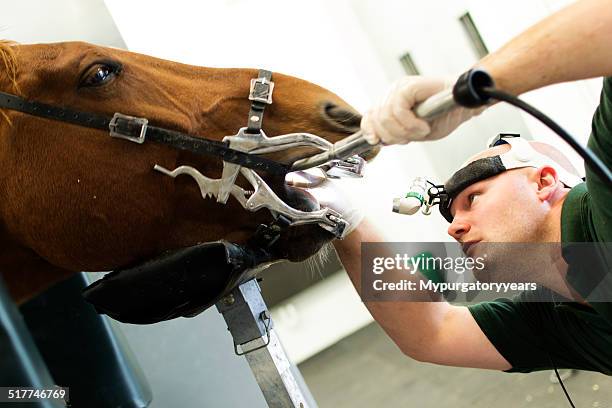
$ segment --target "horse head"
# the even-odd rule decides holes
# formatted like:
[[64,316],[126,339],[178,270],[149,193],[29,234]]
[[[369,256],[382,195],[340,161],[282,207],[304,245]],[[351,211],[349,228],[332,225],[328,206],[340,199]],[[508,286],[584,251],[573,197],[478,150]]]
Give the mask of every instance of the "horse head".
[[[42,118],[11,110],[2,110],[0,129],[0,209],[1,235],[0,264],[12,294],[19,301],[26,299],[72,272],[120,270],[171,251],[191,247],[199,243],[223,240],[241,245],[247,243],[258,227],[271,219],[268,211],[247,212],[231,197],[224,205],[213,199],[203,199],[196,183],[189,177],[171,178],[153,170],[155,164],[171,169],[184,165],[193,167],[208,177],[220,178],[223,166],[221,158],[203,156],[154,143],[136,144],[110,137],[107,131]],[[245,126],[250,107],[249,84],[259,74],[253,69],[225,69],[191,66],[130,52],[78,42],[26,45],[3,42],[0,47],[5,67],[0,67],[0,90],[43,103],[112,117],[116,112],[148,119],[148,124],[218,141]],[[298,78],[274,73],[274,103],[266,108],[263,128],[270,137],[299,131],[315,134],[334,142],[357,130],[361,119],[350,106],[330,91]],[[287,228],[270,250],[274,258],[298,261],[308,258],[334,237],[315,224]],[[302,211],[312,211],[316,206],[308,195],[285,185],[283,177],[261,173],[266,183],[289,205]],[[311,146],[266,154],[268,159],[287,164],[317,152]],[[235,183],[248,190],[249,186],[240,176]]]

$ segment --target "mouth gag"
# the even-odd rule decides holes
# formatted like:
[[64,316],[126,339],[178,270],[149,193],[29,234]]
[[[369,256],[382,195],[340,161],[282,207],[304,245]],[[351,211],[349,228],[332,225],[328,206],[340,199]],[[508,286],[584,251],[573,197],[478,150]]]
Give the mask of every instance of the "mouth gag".
[[[308,212],[293,208],[281,199],[255,170],[238,163],[224,160],[221,179],[213,179],[205,176],[192,166],[180,166],[172,171],[156,164],[153,169],[174,178],[180,175],[188,175],[197,182],[203,198],[215,198],[218,203],[225,204],[230,196],[234,197],[245,210],[252,212],[265,208],[269,210],[275,219],[282,217],[288,227],[309,224],[316,224],[338,238],[343,238],[350,227],[341,214],[327,207]],[[308,133],[294,133],[268,138],[261,128],[265,106],[271,104],[274,84],[271,80],[271,72],[261,70],[257,79],[251,81],[249,98],[252,102],[247,127],[240,128],[236,135],[223,137],[223,142],[234,151],[245,153],[249,157],[282,151],[298,147],[313,147],[323,151],[332,150],[333,144],[319,136]],[[326,162],[326,174],[332,177],[345,176],[358,177],[362,175],[365,160],[357,155],[343,160],[337,159]],[[246,190],[235,183],[239,173],[250,183],[252,190]]]

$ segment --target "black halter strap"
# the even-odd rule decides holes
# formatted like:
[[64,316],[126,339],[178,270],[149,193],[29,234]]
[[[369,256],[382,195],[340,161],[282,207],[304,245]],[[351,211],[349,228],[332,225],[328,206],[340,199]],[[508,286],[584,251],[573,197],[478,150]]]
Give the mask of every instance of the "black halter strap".
[[[149,125],[147,119],[130,116],[117,113],[111,118],[91,112],[83,112],[33,101],[29,101],[12,94],[0,92],[0,108],[8,109],[47,119],[59,121],[85,127],[109,131],[111,136],[128,140],[138,143],[144,143],[145,139],[151,141],[164,144],[180,150],[190,151],[198,154],[219,157],[225,161],[253,169],[279,175],[283,175],[291,171],[287,165],[258,156],[242,152],[228,147],[227,143],[189,135],[176,131]],[[259,133],[265,106],[273,102],[271,98],[273,86],[271,79],[272,72],[261,70],[258,78],[251,81],[251,91],[249,97],[252,103],[249,115],[248,133]]]
[[272,95],[274,84],[271,80],[272,72],[265,70],[260,70],[257,79],[252,79],[251,81],[249,99],[252,101],[248,119],[247,134],[259,134],[261,130],[264,112],[266,105],[272,104]]

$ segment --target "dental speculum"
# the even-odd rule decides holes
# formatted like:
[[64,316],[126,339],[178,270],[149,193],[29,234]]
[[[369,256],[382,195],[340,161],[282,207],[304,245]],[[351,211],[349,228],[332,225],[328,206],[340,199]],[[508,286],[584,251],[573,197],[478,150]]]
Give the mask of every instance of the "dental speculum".
[[[316,224],[342,240],[351,227],[340,213],[327,207],[308,212],[295,209],[280,199],[261,177],[252,169],[224,161],[221,179],[208,178],[192,166],[179,166],[172,171],[156,164],[153,169],[174,178],[180,175],[188,175],[196,181],[200,189],[202,198],[215,198],[218,203],[226,204],[230,195],[236,199],[245,210],[254,212],[264,208],[268,209],[276,220],[280,215],[289,221],[289,227],[307,224]],[[241,128],[236,135],[226,136],[223,140],[233,149],[252,154],[266,154],[303,146],[315,147],[323,151],[332,147],[332,143],[318,136],[307,133],[295,133],[268,138],[262,130],[259,134],[245,134],[247,128]],[[349,176],[358,177],[362,176],[365,160],[358,156],[354,156],[344,160],[334,160],[315,170],[314,177],[333,178]],[[239,173],[252,185],[252,190],[246,190],[235,184]],[[311,180],[303,185],[305,189],[318,181]],[[287,177],[299,178],[300,176],[294,173],[288,173]]]

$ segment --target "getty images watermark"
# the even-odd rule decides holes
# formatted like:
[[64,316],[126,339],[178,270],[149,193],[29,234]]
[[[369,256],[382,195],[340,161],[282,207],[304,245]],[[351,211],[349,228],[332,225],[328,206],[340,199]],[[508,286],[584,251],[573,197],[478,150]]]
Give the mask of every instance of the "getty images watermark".
[[[408,273],[412,278],[420,271],[452,271],[460,276],[466,272],[481,271],[485,269],[486,254],[481,257],[444,257],[434,256],[430,253],[422,253],[416,256],[405,254],[397,254],[393,257],[377,257],[373,259],[372,272],[377,275],[381,275],[386,271],[402,271]],[[382,278],[373,280],[373,288],[378,291],[391,290],[424,290],[442,293],[453,290],[466,293],[472,291],[492,291],[505,293],[511,290],[536,290],[538,285],[534,282],[483,282],[479,281],[465,282],[448,282],[444,281],[438,282],[428,279],[401,279],[395,282],[387,282]]]
[[408,243],[362,243],[361,295],[364,301],[449,301],[466,303],[517,297],[522,301],[534,302],[585,301],[612,301],[612,278],[610,269],[612,249],[612,243],[587,244],[535,243],[476,243],[463,245],[448,242]]

